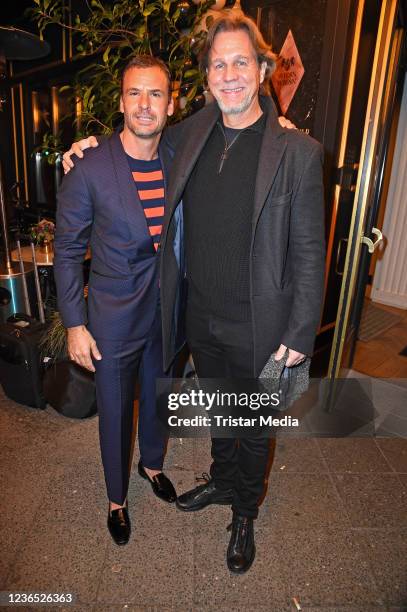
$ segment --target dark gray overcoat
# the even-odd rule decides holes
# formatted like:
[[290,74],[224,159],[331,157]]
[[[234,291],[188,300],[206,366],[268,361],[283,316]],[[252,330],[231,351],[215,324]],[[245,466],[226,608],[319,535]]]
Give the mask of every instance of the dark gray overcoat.
[[[323,289],[325,251],[322,165],[323,151],[320,143],[297,130],[281,128],[275,108],[270,98],[260,97],[260,104],[268,116],[260,153],[254,200],[250,253],[250,296],[254,345],[253,376],[258,375],[270,355],[281,343],[302,353],[311,354],[320,317]],[[167,202],[161,246],[161,273],[160,277],[164,356],[164,368],[168,368],[184,342],[184,319],[187,290],[183,243],[182,197],[190,174],[221,112],[215,102],[165,133],[164,139],[173,151],[174,155],[167,192]]]

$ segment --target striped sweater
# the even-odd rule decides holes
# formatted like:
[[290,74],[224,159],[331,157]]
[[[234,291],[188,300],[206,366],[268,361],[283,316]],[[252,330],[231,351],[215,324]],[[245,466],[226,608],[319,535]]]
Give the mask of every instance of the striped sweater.
[[143,207],[149,231],[156,251],[159,249],[164,212],[165,197],[164,188],[164,178],[160,158],[149,161],[135,159],[126,155],[135,183],[141,203]]

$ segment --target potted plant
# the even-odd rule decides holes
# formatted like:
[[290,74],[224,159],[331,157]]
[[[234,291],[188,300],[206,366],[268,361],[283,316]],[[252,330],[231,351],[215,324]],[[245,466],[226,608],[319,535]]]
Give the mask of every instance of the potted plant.
[[45,253],[51,253],[53,250],[53,244],[55,233],[55,224],[51,221],[46,219],[42,219],[38,224],[31,227],[30,232],[30,236],[33,241],[39,246],[41,251]]

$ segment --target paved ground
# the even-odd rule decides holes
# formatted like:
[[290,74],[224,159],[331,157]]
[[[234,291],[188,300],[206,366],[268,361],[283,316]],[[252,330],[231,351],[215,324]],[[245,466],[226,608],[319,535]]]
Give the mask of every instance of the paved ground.
[[[130,544],[123,548],[114,546],[106,529],[106,500],[98,446],[97,417],[83,422],[65,419],[50,408],[42,412],[21,406],[0,395],[1,467],[0,475],[1,515],[0,591],[75,592],[78,603],[63,609],[75,611],[123,610],[136,611],[276,611],[295,610],[294,597],[304,611],[332,612],[336,611],[407,610],[407,441],[398,439],[344,439],[279,440],[275,446],[268,490],[256,527],[257,557],[249,574],[237,577],[229,574],[225,562],[230,511],[227,507],[210,508],[193,515],[183,514],[154,497],[148,484],[133,471],[129,495],[133,532]],[[208,440],[172,440],[167,454],[166,469],[179,493],[195,485],[195,476],[209,468]],[[29,608],[23,610],[53,610],[53,606]]]

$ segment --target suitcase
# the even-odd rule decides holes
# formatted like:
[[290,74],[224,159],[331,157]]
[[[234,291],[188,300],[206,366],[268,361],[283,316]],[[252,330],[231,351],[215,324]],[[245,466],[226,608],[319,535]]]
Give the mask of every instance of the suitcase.
[[62,360],[49,365],[46,370],[43,383],[44,394],[49,404],[57,411],[66,417],[80,419],[91,417],[97,412],[94,374],[70,361]]
[[46,401],[42,389],[42,369],[39,343],[45,332],[45,326],[31,317],[26,316],[21,320],[0,324],[0,382],[7,397],[21,404],[42,409],[46,408]]
[[42,389],[42,378],[43,372],[40,346],[40,342],[46,332],[46,328],[43,303],[41,293],[34,245],[31,240],[31,244],[38,309],[40,322],[31,316],[31,308],[27,289],[24,265],[21,254],[20,240],[18,238],[17,245],[19,254],[20,268],[22,275],[25,306],[27,312],[23,314],[17,313],[9,317],[6,323],[0,324],[0,382],[6,395],[11,399],[19,403],[41,409],[46,409],[46,402]]

